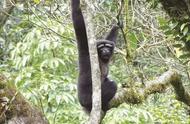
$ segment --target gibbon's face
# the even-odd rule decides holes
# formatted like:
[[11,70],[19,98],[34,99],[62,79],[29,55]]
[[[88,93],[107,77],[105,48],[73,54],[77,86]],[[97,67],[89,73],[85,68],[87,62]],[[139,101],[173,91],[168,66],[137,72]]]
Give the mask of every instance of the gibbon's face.
[[100,59],[104,62],[108,62],[110,59],[113,53],[114,45],[113,43],[100,43],[100,45],[99,43],[97,47],[98,51],[98,55]]

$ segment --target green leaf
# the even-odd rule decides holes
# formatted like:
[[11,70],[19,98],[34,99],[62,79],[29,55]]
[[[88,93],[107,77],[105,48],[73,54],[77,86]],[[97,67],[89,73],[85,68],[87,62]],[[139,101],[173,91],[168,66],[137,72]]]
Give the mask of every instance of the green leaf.
[[186,59],[190,57],[190,54],[184,54],[178,57],[181,59]]
[[160,26],[165,26],[167,23],[166,19],[161,17],[158,17],[158,19]]
[[186,23],[183,23],[180,28],[180,31],[184,31],[183,30],[186,25]]
[[186,35],[187,34],[189,30],[188,27],[185,27],[183,31],[183,35]]
[[173,22],[175,23],[172,23],[170,28],[173,29],[174,29],[178,26],[178,22]]
[[32,0],[35,2],[33,3],[39,4],[40,2],[40,0]]
[[172,35],[173,33],[173,31],[171,30],[167,30],[163,33],[166,35]]
[[183,44],[174,44],[173,46],[178,48],[183,46],[181,45]]
[[186,41],[190,41],[190,36],[189,34],[186,38]]
[[65,65],[65,62],[61,59],[58,58],[57,60],[62,64]]
[[134,33],[130,33],[128,37],[130,41],[130,46],[134,51],[137,47],[137,42],[138,40],[135,34]]
[[62,97],[61,95],[56,95],[56,103],[59,104],[60,104]]
[[25,55],[22,59],[22,65],[23,67],[26,66],[27,62],[30,60],[30,56],[29,55]]

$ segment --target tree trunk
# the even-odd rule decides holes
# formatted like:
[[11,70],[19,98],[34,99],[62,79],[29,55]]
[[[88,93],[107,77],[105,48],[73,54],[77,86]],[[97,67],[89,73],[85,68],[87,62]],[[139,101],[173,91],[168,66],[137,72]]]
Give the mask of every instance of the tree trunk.
[[2,75],[0,75],[0,124],[6,124],[4,123],[11,124],[48,124],[48,122],[44,115],[39,109],[35,107],[30,105],[25,99],[17,90],[13,84],[15,84],[6,79],[6,77]]
[[92,11],[93,6],[92,2],[88,0],[85,0],[86,6],[86,11],[85,18],[86,16],[87,29],[88,43],[89,47],[90,61],[91,65],[92,81],[92,92],[93,90],[92,97],[92,109],[90,115],[89,124],[97,124],[101,123],[101,76],[99,64],[97,50],[96,44],[96,40],[94,30],[92,15],[93,9]]

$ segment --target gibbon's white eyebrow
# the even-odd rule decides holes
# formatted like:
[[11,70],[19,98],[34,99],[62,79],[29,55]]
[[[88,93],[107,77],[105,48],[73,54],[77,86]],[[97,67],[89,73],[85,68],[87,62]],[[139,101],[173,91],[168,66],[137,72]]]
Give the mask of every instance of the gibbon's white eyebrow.
[[105,46],[109,47],[113,47],[113,45],[109,44],[106,43]]
[[110,47],[111,47],[112,49],[113,45],[106,43],[104,44],[102,44],[98,45],[98,48],[105,47],[103,46]]
[[102,44],[101,44],[97,46],[99,47],[97,48],[100,48],[106,45]]

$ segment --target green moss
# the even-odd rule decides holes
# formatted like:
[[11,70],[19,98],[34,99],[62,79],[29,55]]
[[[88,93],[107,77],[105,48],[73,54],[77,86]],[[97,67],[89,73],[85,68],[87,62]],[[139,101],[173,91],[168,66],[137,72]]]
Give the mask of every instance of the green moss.
[[138,104],[143,102],[144,98],[141,94],[134,89],[130,89],[128,93],[130,93],[125,96],[127,97],[129,98],[127,98],[130,103],[134,104]]
[[[36,122],[40,122],[43,124],[47,124],[47,122],[48,121],[44,120],[43,114],[36,108],[31,106],[25,99],[16,89],[16,88],[12,83],[7,80],[1,80],[0,78],[0,88],[1,86],[0,93],[0,123],[4,123],[5,121],[10,120],[13,118],[17,117],[19,118],[20,116],[23,120],[21,121],[24,123],[26,122],[27,124],[29,120],[32,120],[33,123],[30,124],[35,124]],[[7,98],[6,99],[6,100],[3,99]],[[0,77],[1,79],[1,75]]]
[[144,92],[144,96],[146,97],[151,94],[154,93],[159,92],[160,93],[164,91],[166,87],[167,84],[156,84],[154,85],[150,86],[152,87],[146,88],[146,90]]

